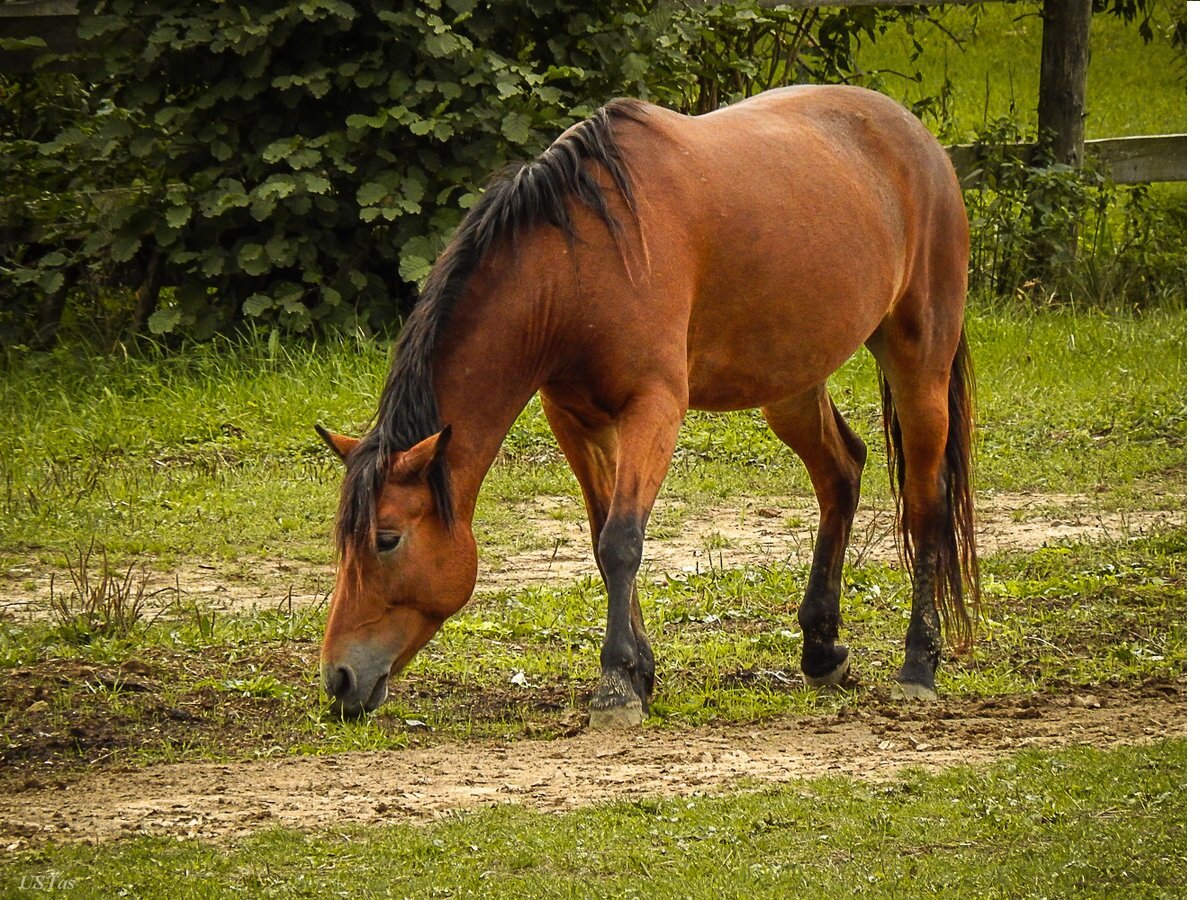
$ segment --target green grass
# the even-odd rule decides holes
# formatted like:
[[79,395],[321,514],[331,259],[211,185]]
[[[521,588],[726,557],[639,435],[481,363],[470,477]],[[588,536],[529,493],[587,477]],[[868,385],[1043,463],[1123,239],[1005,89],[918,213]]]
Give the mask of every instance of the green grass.
[[[1027,753],[986,769],[912,775],[882,784],[831,778],[737,796],[608,805],[559,816],[497,807],[429,826],[265,831],[228,845],[142,837],[98,849],[52,846],[8,856],[0,870],[0,896],[35,894],[51,875],[73,895],[721,896],[1164,896],[1184,893],[1184,743],[1174,740],[1148,747]],[[323,608],[228,614],[180,603],[127,632],[100,633],[86,623],[0,619],[0,781],[66,777],[84,766],[402,747],[450,739],[574,733],[597,675],[604,600],[598,579],[482,596],[444,629],[393,688],[393,699],[367,721],[339,722],[326,717],[315,677]],[[371,342],[288,343],[243,341],[165,353],[99,358],[70,347],[49,355],[7,352],[0,370],[0,571],[17,566],[5,590],[32,587],[27,568],[53,565],[93,539],[118,562],[171,568],[184,558],[233,560],[248,576],[261,558],[327,562],[339,469],[310,431],[313,421],[356,434],[366,426],[387,367],[387,347]],[[976,308],[970,326],[978,376],[978,490],[1038,492],[1049,506],[1117,509],[1182,508],[1185,459],[1185,314],[1181,303],[1142,316]],[[984,560],[985,605],[976,654],[947,661],[938,677],[952,700],[1179,677],[1186,671],[1186,534],[1171,528],[1147,536],[1054,547]],[[899,663],[908,598],[903,573],[877,563],[848,570],[843,612],[858,688],[821,694],[801,685],[795,611],[807,570],[780,565],[709,573],[640,587],[661,676],[648,727],[831,712],[844,705],[872,705]],[[884,89],[909,103],[951,81],[946,140],[968,139],[1000,116],[1033,126],[1040,26],[1030,3],[947,10],[943,22],[969,39],[962,51],[922,25],[924,85],[884,74]],[[718,503],[812,494],[803,468],[752,413],[689,416],[664,494],[678,506],[660,508],[651,527],[666,533]],[[1100,16],[1093,26],[1088,136],[1185,131],[1182,65],[1162,40],[1145,48],[1134,29]],[[536,544],[511,508],[537,495],[579,495],[535,402],[522,414],[485,486],[476,524],[483,552],[495,558]],[[863,496],[887,503],[874,366],[861,352],[830,383],[836,402],[871,447]],[[905,37],[895,30],[861,52],[862,66],[911,72]]]
[[[226,558],[253,583],[256,558],[328,561],[339,468],[308,429],[314,419],[354,433],[367,420],[387,364],[385,347],[348,343],[285,347],[248,343],[197,348],[189,355],[99,358],[68,353],[7,356],[0,409],[12,427],[0,435],[0,558],[14,569],[6,589],[19,596],[32,568],[58,563],[94,538],[116,565],[173,567],[181,557]],[[32,674],[8,680],[12,695],[0,715],[9,760],[35,759],[42,750],[66,766],[109,757],[138,761],[275,752],[331,752],[459,737],[562,733],[576,727],[595,679],[603,618],[600,580],[591,577],[571,586],[485,595],[449,624],[395,687],[396,699],[367,723],[339,723],[324,719],[315,673],[323,610],[318,606],[231,616],[179,602],[129,636],[98,634],[86,624],[0,620],[0,667]],[[1185,448],[1183,311],[1113,316],[1064,310],[1036,315],[981,309],[970,323],[979,384],[978,490],[1034,491],[1053,509],[1181,509]],[[977,655],[945,666],[941,687],[951,698],[1021,692],[1047,685],[1176,676],[1182,669],[1185,548],[1180,532],[1166,531],[1146,539],[1052,549],[984,561],[986,618]],[[797,671],[800,639],[794,617],[807,570],[780,565],[643,584],[642,594],[662,673],[651,723],[745,721],[778,714],[826,711],[869,694],[822,695],[803,688]],[[803,467],[753,413],[689,416],[654,528],[668,533],[717,504],[742,503],[748,497],[812,496]],[[536,545],[513,506],[536,496],[579,493],[535,402],[522,414],[486,484],[476,525],[484,553],[498,557]],[[866,688],[885,685],[898,664],[908,602],[905,576],[895,569],[874,565],[849,571],[844,610],[856,671]],[[861,352],[832,381],[833,397],[872,448],[863,492],[869,502],[888,504],[874,367]],[[146,690],[123,689],[130,677]],[[529,686],[511,684],[520,671]]]
[[[392,697],[374,716],[355,723],[329,720],[315,676],[324,611],[319,608],[211,615],[198,608],[173,609],[128,635],[98,635],[86,642],[51,621],[0,624],[0,754],[17,780],[46,765],[73,767],[102,760],[135,763],[181,759],[392,748],[457,739],[569,734],[581,727],[603,640],[603,593],[597,578],[572,585],[484,595],[451,620],[392,686]],[[984,604],[975,653],[945,662],[938,676],[942,695],[953,700],[1179,678],[1186,669],[1186,536],[1179,528],[1140,538],[1060,546],[984,560]],[[828,714],[845,705],[877,705],[900,664],[909,606],[907,579],[899,570],[877,564],[848,570],[843,602],[843,638],[852,649],[857,687],[841,693],[805,688],[798,666],[802,641],[795,614],[808,570],[781,566],[720,571],[655,584],[643,579],[640,593],[660,675],[648,726],[757,721],[780,715]]]
[[[882,70],[881,87],[887,94],[909,104],[940,92],[945,81],[950,85],[949,102],[940,122],[946,141],[967,141],[997,118],[1009,118],[1029,130],[1036,126],[1041,34],[1040,5],[1030,2],[947,8],[938,11],[937,20],[963,42],[961,47],[946,38],[943,32],[931,23],[917,23],[913,34],[925,51],[912,62],[913,40],[900,28],[892,28],[875,43],[866,42],[858,54],[858,63],[864,70]],[[1183,54],[1170,46],[1168,31],[1173,11],[1180,3],[1159,4],[1154,16],[1155,40],[1145,45],[1135,25],[1127,25],[1109,14],[1093,18],[1086,98],[1086,135],[1090,138],[1186,132],[1186,89]],[[918,70],[924,78],[915,81]]]
[[[323,562],[331,560],[330,532],[341,468],[310,430],[313,422],[359,434],[370,417],[388,365],[385,346],[347,341],[310,346],[245,342],[194,348],[184,355],[94,357],[66,349],[50,355],[10,353],[1,360],[0,413],[9,425],[0,438],[0,563],[56,562],[93,539],[114,554],[152,558],[165,568],[181,557],[273,557]],[[978,489],[983,492],[1024,490],[1089,495],[1092,503],[1113,508],[1145,508],[1147,481],[1168,484],[1167,496],[1153,502],[1177,505],[1185,448],[1185,313],[1181,308],[1134,316],[1063,311],[1038,314],[985,310],[974,313],[970,328],[978,382]],[[812,496],[804,466],[768,431],[758,412],[689,415],[663,494],[684,505],[674,516],[700,518],[709,504],[745,497]],[[476,527],[484,553],[501,556],[529,540],[511,506],[538,495],[579,495],[535,400],[518,421],[485,485]],[[869,355],[860,351],[830,382],[835,401],[870,446],[863,496],[876,503],[888,503],[875,371]]]
[[1145,897],[1182,896],[1185,888],[1185,746],[1182,740],[1103,752],[1083,747],[1053,752],[1025,752],[985,770],[958,768],[936,775],[915,773],[885,784],[833,778],[734,796],[614,803],[566,814],[541,814],[508,806],[454,817],[437,825],[364,827],[305,832],[272,829],[225,847],[191,840],[138,838],[106,848],[52,847],[11,857],[0,872],[0,893],[15,894],[36,875],[72,881],[71,896],[205,897],[226,895],[472,897],[708,897],[860,896],[1011,897],[1016,896]]

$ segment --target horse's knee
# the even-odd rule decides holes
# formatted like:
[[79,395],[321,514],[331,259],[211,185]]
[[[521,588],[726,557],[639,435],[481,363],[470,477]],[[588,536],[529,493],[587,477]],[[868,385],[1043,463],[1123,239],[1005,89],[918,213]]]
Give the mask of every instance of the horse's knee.
[[603,526],[597,544],[597,557],[606,577],[610,580],[625,575],[632,575],[640,564],[642,554],[644,535],[641,525],[631,517],[618,517],[610,520]]

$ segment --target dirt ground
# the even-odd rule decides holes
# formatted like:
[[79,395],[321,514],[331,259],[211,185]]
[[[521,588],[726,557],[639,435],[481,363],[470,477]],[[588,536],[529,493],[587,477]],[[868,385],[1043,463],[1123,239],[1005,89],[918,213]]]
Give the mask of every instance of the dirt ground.
[[[819,518],[815,501],[797,505],[796,498],[758,498],[741,505],[711,508],[702,516],[684,516],[677,527],[660,532],[652,516],[640,570],[654,579],[720,569],[788,563],[806,564],[810,561]],[[985,556],[1008,551],[1032,550],[1056,543],[1134,536],[1164,526],[1177,526],[1184,520],[1181,510],[1111,512],[1096,510],[1094,498],[1071,494],[997,493],[976,496],[978,553]],[[511,589],[536,581],[569,582],[595,572],[588,529],[576,501],[568,497],[540,497],[515,509],[514,516],[529,522],[529,530],[552,548],[517,552],[496,563],[481,565],[480,589]],[[847,556],[848,563],[897,560],[894,510],[862,506],[856,517]],[[670,501],[659,505],[671,509]]]
[[[642,572],[655,580],[724,568],[787,563],[808,564],[819,518],[815,502],[790,498],[758,498],[742,504],[711,508],[703,517],[679,514],[668,500],[659,505],[664,509],[652,521],[643,556]],[[1135,536],[1160,527],[1181,525],[1183,509],[1116,512],[1096,510],[1094,498],[1064,494],[997,493],[978,496],[977,537],[981,554],[1036,549],[1051,543]],[[332,567],[285,560],[251,560],[234,563],[185,562],[168,572],[147,571],[146,596],[150,608],[182,601],[224,611],[307,606],[325,602],[332,583]],[[484,552],[476,593],[514,589],[537,583],[562,584],[596,573],[587,525],[579,502],[572,497],[541,497],[515,507],[512,515],[525,523],[535,548],[504,555]],[[15,566],[0,574],[0,614],[42,616],[49,607],[52,574],[56,592],[71,588],[66,572],[31,566]],[[893,510],[862,507],[858,513],[848,553],[848,562],[896,560]],[[679,517],[678,526],[656,524]]]
[[[716,793],[828,774],[890,779],[906,768],[985,764],[1021,748],[1080,744],[1107,747],[1185,735],[1185,686],[1183,680],[1052,692],[982,701],[898,707],[882,695],[828,716],[736,726],[634,730],[617,734],[582,731],[550,740],[432,745],[405,750],[223,762],[90,767],[55,777],[35,764],[12,772],[0,801],[0,848],[15,850],[52,842],[105,842],[135,833],[227,839],[267,826],[315,827],[347,823],[428,822],[457,811],[510,802],[552,812],[615,799]],[[816,507],[760,499],[713,510],[701,520],[667,508],[647,541],[643,569],[652,579],[726,567],[809,561],[816,526]],[[999,493],[978,498],[980,552],[1028,550],[1063,541],[1128,537],[1184,522],[1183,511],[1100,512],[1085,496]],[[328,567],[284,561],[231,564],[191,563],[168,573],[149,573],[149,603],[162,605],[181,600],[223,610],[314,605],[327,599],[332,573]],[[482,565],[479,591],[505,590],[540,582],[566,582],[595,572],[586,525],[571,497],[543,497],[513,510],[527,521],[534,548]],[[46,614],[51,572],[15,567],[0,575],[0,610],[16,617]],[[895,559],[892,512],[862,509],[848,557],[853,562]],[[287,665],[306,667],[312,660],[288,658]],[[272,672],[284,663],[264,661]]]
[[593,803],[650,796],[670,797],[735,791],[797,779],[833,775],[885,780],[914,767],[930,770],[990,763],[1021,748],[1051,748],[1077,744],[1104,748],[1185,735],[1186,684],[1182,680],[968,702],[908,706],[882,701],[867,708],[844,707],[837,715],[736,726],[583,734],[554,740],[440,745],[411,750],[299,757],[243,762],[162,764],[143,769],[99,771],[57,788],[23,791],[0,798],[0,846],[12,851],[52,841],[101,843],[137,833],[225,840],[269,826],[314,827],[355,823],[428,822],[455,812],[511,802],[546,811],[568,810]]

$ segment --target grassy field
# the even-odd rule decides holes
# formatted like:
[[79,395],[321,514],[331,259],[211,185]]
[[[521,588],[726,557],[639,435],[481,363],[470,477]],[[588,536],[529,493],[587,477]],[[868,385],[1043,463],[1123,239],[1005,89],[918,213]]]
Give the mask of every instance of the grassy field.
[[611,804],[561,816],[501,807],[425,827],[349,828],[314,834],[285,830],[268,831],[228,847],[192,840],[136,839],[104,851],[83,847],[53,849],[27,855],[0,868],[0,894],[24,896],[36,877],[69,885],[70,896],[209,897],[239,894],[280,896],[535,897],[653,897],[932,896],[936,897],[1109,896],[1117,884],[1126,897],[1182,896],[1186,887],[1181,844],[1186,821],[1183,742],[1171,741],[1142,748],[1102,752],[1083,747],[1055,753],[1026,753],[984,771],[963,769],[875,784],[836,778],[731,797]]
[[[110,758],[148,761],[257,753],[265,743],[283,754],[403,746],[420,740],[566,733],[575,728],[594,679],[604,617],[600,579],[483,594],[421,654],[381,714],[358,724],[326,720],[314,674],[324,610],[280,595],[259,612],[224,614],[186,593],[142,613],[128,630],[87,619],[62,567],[92,540],[110,554],[113,568],[159,568],[223,559],[250,582],[261,562],[327,562],[339,467],[309,429],[313,420],[356,433],[367,421],[386,365],[386,350],[376,343],[289,346],[248,342],[146,358],[9,355],[0,411],[19,426],[0,437],[4,497],[2,557],[9,597],[35,589],[37,574],[55,568],[68,607],[54,616],[0,621],[0,665],[27,673],[9,681],[0,723],[10,760],[49,760],[68,767]],[[993,310],[975,313],[971,324],[979,386],[979,493],[1026,491],[1066,518],[1097,510],[1182,509],[1185,440],[1183,311],[1116,316],[1061,311],[1034,315]],[[1041,684],[1077,685],[1176,676],[1183,670],[1186,541],[1178,528],[1136,538],[1117,529],[1109,540],[984,559],[985,618],[976,655],[948,664],[941,677],[948,697],[973,697],[1029,691]],[[777,714],[828,711],[861,695],[825,695],[803,688],[797,671],[800,640],[794,612],[806,578],[807,552],[797,562],[642,582],[642,593],[663,676],[653,709],[653,724],[750,721]],[[653,530],[664,534],[720,504],[812,494],[802,466],[767,430],[757,414],[690,416]],[[540,546],[515,508],[534,496],[579,493],[535,402],[520,418],[485,486],[477,524],[485,559]],[[894,565],[864,561],[848,570],[844,614],[864,689],[881,688],[898,665],[908,600],[905,577]],[[861,353],[835,379],[835,400],[871,446],[866,501],[889,506],[874,367]],[[797,547],[808,538],[804,523],[796,522]]]
[[[312,432],[313,422],[357,435],[371,416],[387,364],[387,348],[374,342],[283,347],[245,342],[199,347],[186,354],[96,358],[66,350],[47,356],[10,353],[3,361],[0,414],[19,425],[0,434],[0,563],[57,563],[91,538],[117,556],[150,557],[164,567],[183,557],[274,557],[327,562],[340,467]],[[1135,317],[1064,311],[1038,315],[985,311],[974,314],[970,329],[978,378],[978,490],[1088,495],[1107,508],[1154,503],[1145,486],[1184,465],[1185,407],[1180,385],[1185,371],[1185,313],[1179,309]],[[729,497],[812,495],[800,461],[769,432],[758,413],[690,415],[663,496],[681,505],[678,515],[700,516],[707,504]],[[478,516],[478,534],[486,552],[502,552],[520,538],[522,523],[511,515],[512,504],[537,495],[579,495],[536,402],[520,418],[486,484]],[[881,505],[888,501],[874,362],[862,351],[834,377],[833,399],[871,447],[863,496]]]
[[[947,103],[939,119],[947,142],[967,141],[997,119],[1006,117],[1026,129],[1035,128],[1042,27],[1037,2],[945,8],[937,12],[938,25],[917,22],[911,37],[901,28],[890,28],[877,43],[865,42],[856,59],[865,71],[881,70],[882,88],[887,94],[910,104],[940,91],[948,83]],[[1133,27],[1108,14],[1093,18],[1086,98],[1087,138],[1186,132],[1185,64],[1182,52],[1171,47],[1168,30],[1181,2],[1158,4],[1153,19],[1156,39],[1145,45]],[[916,62],[911,60],[915,41],[924,48]],[[958,38],[958,44],[946,38],[943,28]]]
[[[393,748],[460,739],[563,736],[578,731],[597,675],[603,632],[603,591],[597,578],[572,585],[485,594],[452,620],[393,685],[393,698],[371,718],[346,723],[327,717],[315,674],[324,613],[319,607],[219,615],[196,604],[177,606],[123,634],[54,619],[0,625],[0,668],[11,675],[0,689],[0,752],[8,765],[0,774],[0,784],[22,782],[31,771],[70,771],[98,763],[130,763]],[[941,694],[957,700],[1178,678],[1186,667],[1186,538],[1182,529],[1168,529],[1150,537],[1064,546],[984,560],[985,613],[974,653],[945,663],[939,677]],[[805,688],[799,669],[801,637],[794,615],[807,573],[805,566],[736,569],[656,583],[643,579],[640,592],[661,675],[649,724],[653,729],[713,722],[755,722],[779,715],[829,714],[844,706],[876,706],[900,663],[908,606],[907,580],[897,568],[875,564],[848,570],[843,604],[844,636],[854,651],[855,689],[831,693]]]

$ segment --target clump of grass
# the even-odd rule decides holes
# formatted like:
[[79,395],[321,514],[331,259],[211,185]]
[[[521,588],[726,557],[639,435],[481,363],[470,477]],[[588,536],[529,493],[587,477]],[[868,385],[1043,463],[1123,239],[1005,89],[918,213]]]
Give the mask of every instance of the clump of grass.
[[142,568],[135,574],[136,563],[131,563],[122,570],[111,566],[106,550],[101,547],[99,572],[92,566],[96,548],[93,540],[86,548],[78,547],[74,558],[66,556],[66,567],[73,587],[67,592],[56,592],[52,574],[50,589],[50,606],[57,636],[68,644],[77,645],[89,644],[98,637],[123,637],[131,634],[143,623],[148,575]]

